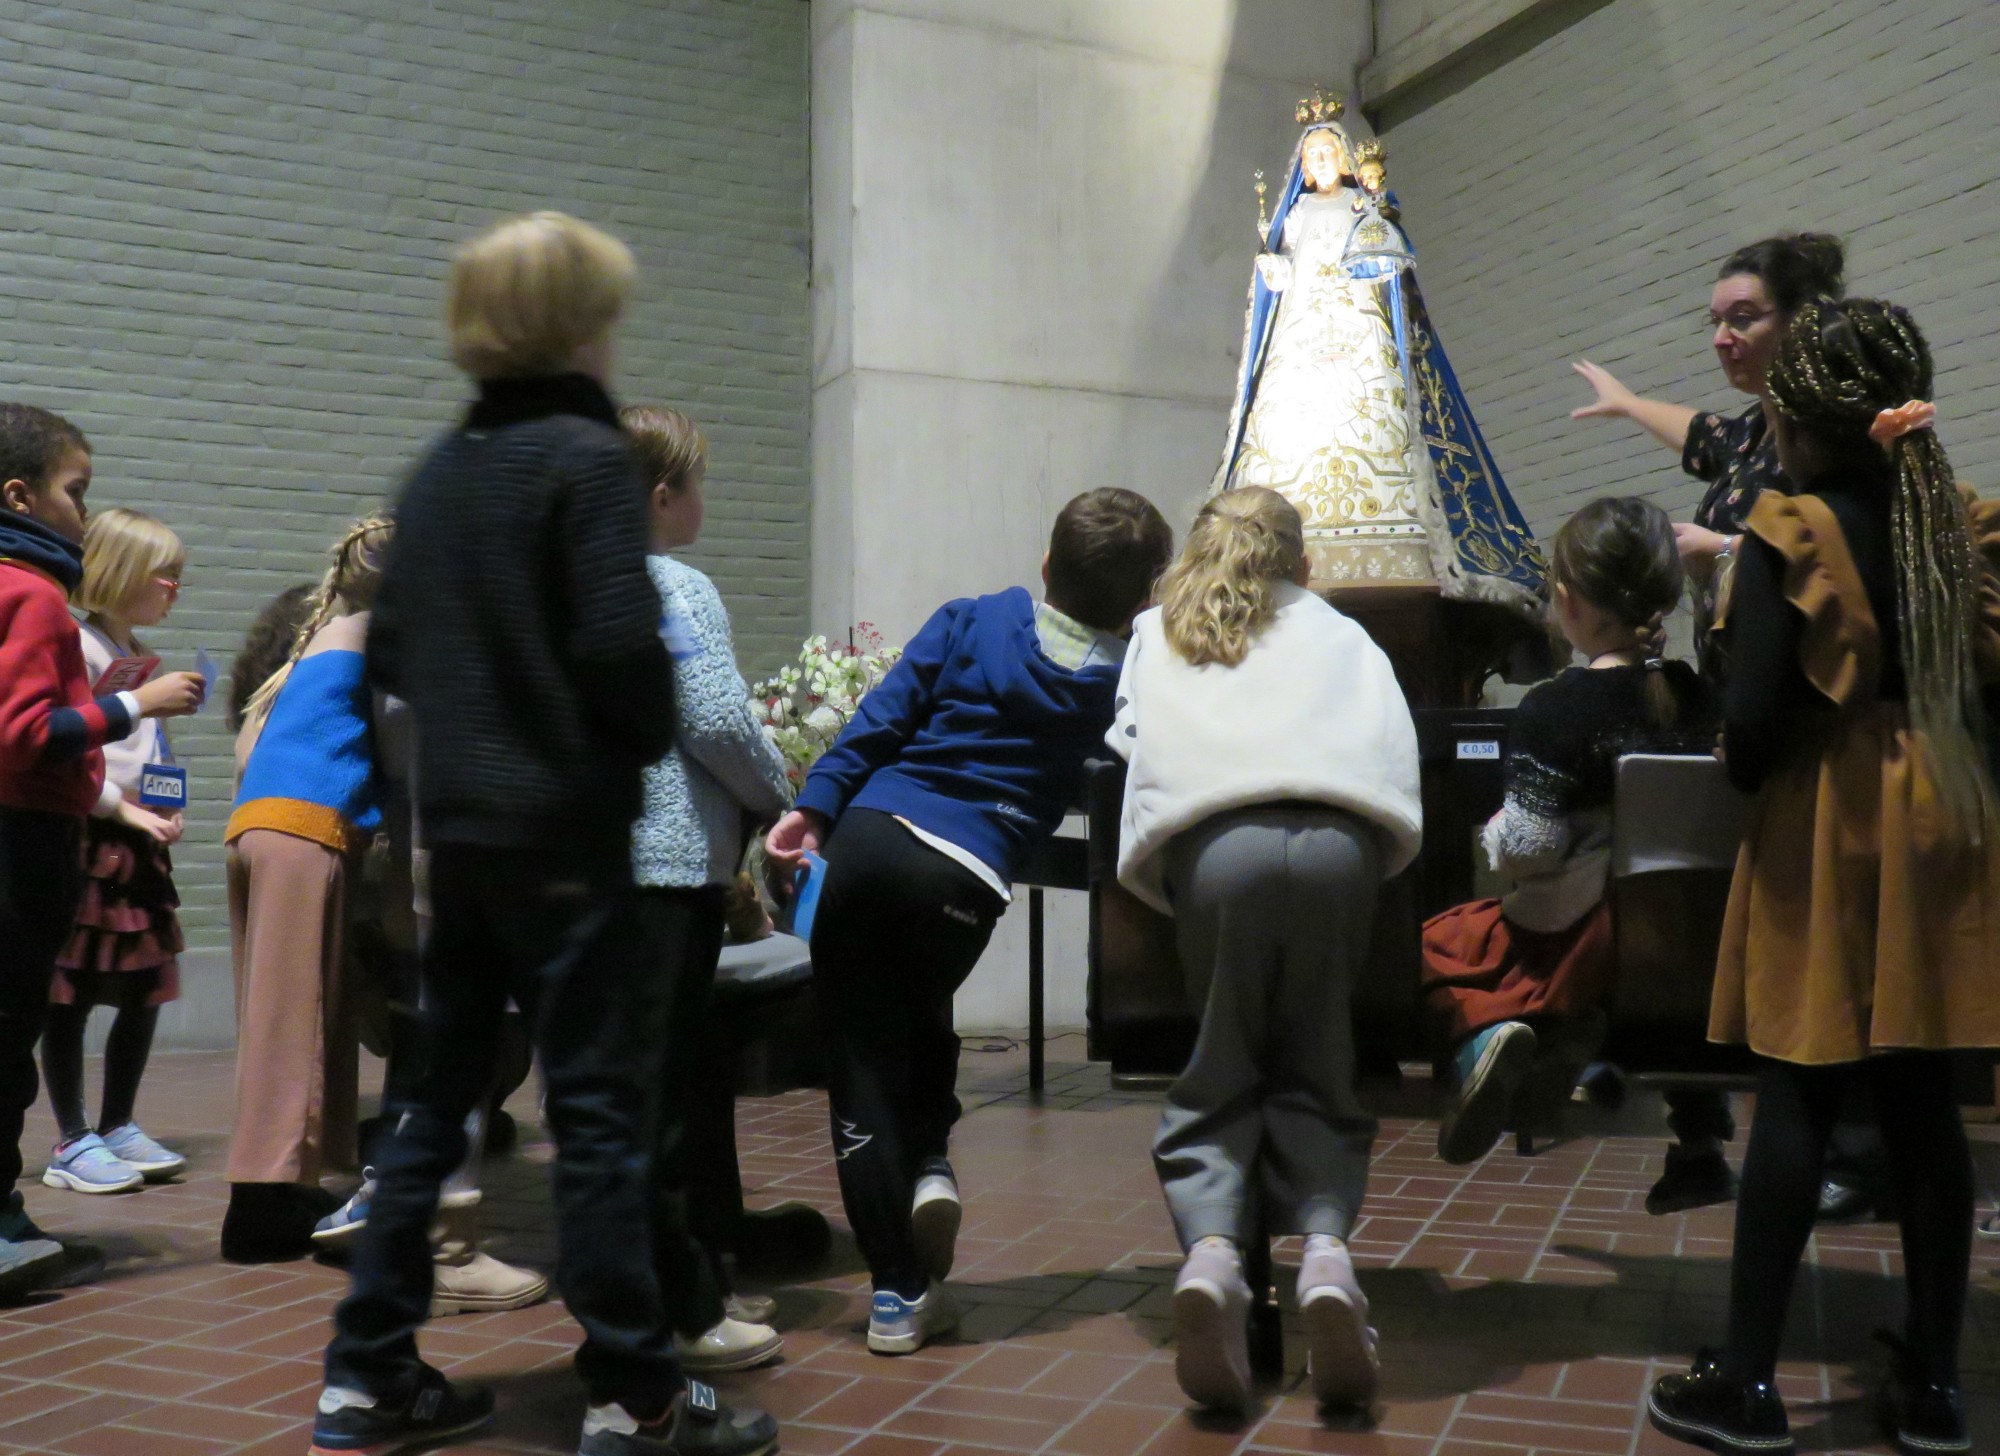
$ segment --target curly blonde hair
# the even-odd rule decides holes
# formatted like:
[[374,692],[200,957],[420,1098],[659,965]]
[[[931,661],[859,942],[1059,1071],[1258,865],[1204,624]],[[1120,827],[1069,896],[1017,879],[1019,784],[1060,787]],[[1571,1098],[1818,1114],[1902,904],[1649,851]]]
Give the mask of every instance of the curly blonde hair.
[[1214,496],[1201,507],[1180,554],[1161,579],[1158,591],[1166,640],[1191,665],[1240,663],[1256,633],[1276,614],[1278,603],[1277,585],[1298,578],[1306,561],[1303,522],[1297,510],[1282,494],[1264,487],[1239,487]]

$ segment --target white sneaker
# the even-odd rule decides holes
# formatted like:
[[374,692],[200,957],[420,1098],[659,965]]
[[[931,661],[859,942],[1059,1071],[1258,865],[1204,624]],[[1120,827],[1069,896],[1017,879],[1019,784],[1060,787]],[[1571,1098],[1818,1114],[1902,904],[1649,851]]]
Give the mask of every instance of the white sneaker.
[[917,1251],[924,1270],[933,1281],[942,1281],[950,1274],[955,1260],[955,1244],[962,1220],[962,1206],[952,1166],[942,1158],[927,1160],[917,1181],[912,1206],[912,1230]]
[[695,1340],[675,1334],[674,1351],[685,1371],[700,1375],[746,1370],[766,1364],[779,1358],[783,1347],[783,1337],[769,1326],[727,1317]]
[[1232,1243],[1216,1237],[1197,1241],[1175,1281],[1172,1304],[1175,1327],[1177,1380],[1187,1397],[1206,1408],[1243,1413],[1252,1400],[1247,1323],[1251,1292],[1243,1276],[1240,1254]]
[[1297,1295],[1306,1330],[1308,1352],[1307,1367],[1314,1395],[1322,1406],[1364,1407],[1372,1401],[1379,1387],[1378,1335],[1367,1323],[1369,1304],[1354,1274],[1351,1257],[1344,1245],[1320,1249],[1309,1239],[1297,1286]]
[[885,1289],[874,1292],[867,1336],[867,1347],[873,1353],[885,1355],[909,1354],[956,1328],[960,1316],[955,1303],[943,1285],[932,1281],[923,1296],[913,1302]]

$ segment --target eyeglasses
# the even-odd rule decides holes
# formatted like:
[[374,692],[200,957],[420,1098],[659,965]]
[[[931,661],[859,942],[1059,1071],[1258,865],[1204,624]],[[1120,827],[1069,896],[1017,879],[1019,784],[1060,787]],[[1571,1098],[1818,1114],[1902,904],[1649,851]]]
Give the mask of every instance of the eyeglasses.
[[1770,309],[1760,310],[1746,308],[1733,310],[1724,316],[1711,312],[1706,315],[1707,326],[1710,333],[1724,329],[1739,340],[1745,338],[1754,326],[1775,314],[1776,310]]

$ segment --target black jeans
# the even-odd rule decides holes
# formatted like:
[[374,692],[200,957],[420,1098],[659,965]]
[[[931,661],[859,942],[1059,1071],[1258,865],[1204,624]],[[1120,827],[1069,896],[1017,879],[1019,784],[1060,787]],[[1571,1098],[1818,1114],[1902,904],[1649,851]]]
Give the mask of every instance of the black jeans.
[[828,866],[816,913],[811,944],[815,987],[825,1043],[836,1170],[846,1214],[877,1287],[912,1297],[922,1294],[927,1280],[913,1242],[911,1208],[918,1171],[926,1159],[943,1156],[961,1108],[954,1093],[960,1044],[951,1017],[953,996],[981,956],[1005,902],[972,871],[920,841],[889,814],[850,808],[823,851]]
[[1966,1302],[1975,1193],[1969,1149],[1956,1100],[1948,1053],[1907,1050],[1869,1057],[1861,1062],[1816,1067],[1768,1062],[1760,1079],[1748,1148],[1744,1161],[1732,1260],[1729,1332],[1724,1365],[1737,1379],[1772,1380],[1796,1270],[1815,1221],[1828,1144],[1843,1109],[1858,1090],[1868,1094],[1892,1165],[1905,1265],[1908,1352],[1915,1376],[1926,1382],[1956,1383],[1959,1343]]
[[664,1035],[658,1046],[653,1085],[658,1099],[653,1111],[653,1234],[656,1268],[670,1324],[679,1333],[693,1338],[716,1326],[725,1315],[711,1250],[702,1244],[693,1178],[699,1171],[691,1155],[689,1113],[703,1061],[711,998],[725,931],[724,898],[721,886],[695,889],[644,889],[639,892],[639,913],[662,1003]]
[[71,930],[85,880],[81,856],[82,819],[73,816],[0,806],[0,1218],[19,1209],[21,1202],[15,1186],[22,1172],[21,1140],[26,1114],[36,1100],[40,1086],[33,1052],[45,1022],[55,959]]
[[650,1074],[663,1033],[661,1003],[637,911],[637,895],[622,857],[587,866],[568,854],[441,844],[433,848],[432,895],[436,921],[422,961],[426,1062],[415,1100],[382,1150],[370,1216],[356,1248],[352,1290],[338,1308],[326,1363],[326,1382],[393,1400],[405,1398],[418,1374],[415,1332],[427,1316],[433,1280],[429,1232],[441,1183],[465,1156],[465,1115],[488,1093],[506,1003],[511,995],[529,1017],[544,1071],[547,1113],[557,1145],[554,1181],[559,1250],[556,1285],[586,1336],[575,1363],[593,1404],[618,1403],[642,1422],[659,1417],[682,1387],[650,1250]]

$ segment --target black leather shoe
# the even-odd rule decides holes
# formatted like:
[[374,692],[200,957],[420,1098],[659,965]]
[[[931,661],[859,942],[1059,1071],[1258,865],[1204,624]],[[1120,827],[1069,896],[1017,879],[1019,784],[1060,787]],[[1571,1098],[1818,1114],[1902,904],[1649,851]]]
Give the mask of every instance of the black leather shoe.
[[1645,1210],[1655,1216],[1735,1201],[1739,1181],[1719,1147],[1692,1151],[1680,1145],[1672,1145],[1667,1149],[1665,1170],[1646,1195]]
[[1702,1351],[1688,1374],[1666,1376],[1655,1382],[1648,1401],[1651,1424],[1670,1437],[1730,1456],[1791,1456],[1795,1449],[1782,1403],[1771,1384],[1747,1384],[1724,1374],[1711,1351]]
[[812,1207],[795,1201],[767,1210],[747,1211],[725,1241],[743,1268],[792,1269],[813,1265],[826,1258],[832,1246],[831,1228],[825,1217]]
[[232,1183],[220,1237],[222,1259],[237,1263],[273,1262],[308,1257],[314,1250],[312,1234],[318,1221],[342,1205],[342,1197],[316,1186],[279,1183]]
[[1883,1425],[1899,1452],[1909,1456],[1944,1456],[1948,1453],[1969,1453],[1973,1449],[1964,1419],[1962,1396],[1958,1387],[1938,1384],[1907,1384],[1897,1379],[1884,1394]]
[[1883,1392],[1881,1415],[1883,1427],[1897,1448],[1907,1456],[1946,1456],[1950,1453],[1969,1453],[1972,1447],[1964,1420],[1962,1394],[1956,1383],[1948,1384],[1924,1380],[1915,1375],[1906,1339],[1890,1331],[1877,1331],[1876,1338],[1890,1350],[1892,1365],[1890,1378]]

